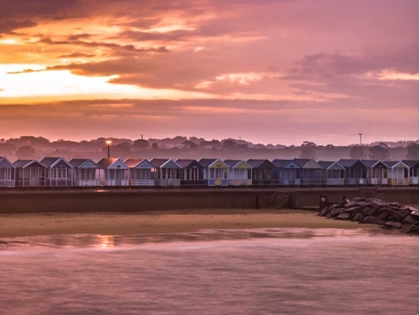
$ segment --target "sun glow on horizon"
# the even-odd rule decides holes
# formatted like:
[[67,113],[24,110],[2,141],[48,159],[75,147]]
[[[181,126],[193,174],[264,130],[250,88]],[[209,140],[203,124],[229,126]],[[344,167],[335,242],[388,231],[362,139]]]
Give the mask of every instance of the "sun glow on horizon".
[[208,98],[212,96],[204,93],[191,92],[169,89],[161,89],[145,88],[133,85],[113,83],[109,81],[119,78],[119,75],[103,76],[82,76],[76,75],[67,70],[46,70],[46,66],[27,64],[16,64],[14,65],[0,65],[0,103],[7,104],[10,100],[27,102],[30,99],[44,100],[56,100],[64,97],[68,100],[91,99],[105,98],[114,99],[128,98],[139,99],[178,99],[201,98]]

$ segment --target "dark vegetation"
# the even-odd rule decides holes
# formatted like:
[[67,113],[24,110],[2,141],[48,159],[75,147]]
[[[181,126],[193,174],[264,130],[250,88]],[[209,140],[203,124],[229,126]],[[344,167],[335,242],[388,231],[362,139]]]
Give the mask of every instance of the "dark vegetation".
[[[112,157],[119,157],[124,159],[128,157],[139,158],[189,158],[193,159],[208,158],[237,159],[278,159],[311,158],[317,160],[325,160],[334,161],[342,158],[392,160],[418,159],[419,153],[419,141],[379,142],[364,145],[336,146],[330,144],[323,146],[310,141],[305,141],[299,146],[272,145],[255,144],[241,139],[207,140],[202,138],[177,136],[173,138],[157,139],[137,139],[111,138],[112,142],[110,150]],[[79,142],[66,140],[51,141],[43,137],[23,136],[19,138],[0,139],[0,156],[5,156],[12,160],[17,159],[39,159],[45,156],[61,156],[67,159],[76,158],[89,158],[97,160],[107,155],[107,146],[105,142],[109,138],[100,138],[89,140],[84,140]]]

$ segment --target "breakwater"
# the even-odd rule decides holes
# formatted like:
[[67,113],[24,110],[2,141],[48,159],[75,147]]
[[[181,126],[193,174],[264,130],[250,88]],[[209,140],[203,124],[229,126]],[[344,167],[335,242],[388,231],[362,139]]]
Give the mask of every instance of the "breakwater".
[[[301,204],[308,207],[318,207],[321,195],[327,196],[329,202],[340,202],[344,196],[351,199],[363,195],[364,191],[357,188],[301,188],[297,189],[199,189],[192,190],[180,189],[156,190],[85,190],[19,191],[0,191],[0,213],[56,212],[138,212],[152,210],[227,208],[276,208],[276,204],[269,201],[271,196],[279,192],[298,192]],[[379,188],[376,192],[376,197],[386,201],[397,202],[404,204],[419,204],[419,194],[418,187],[399,187],[397,188]]]

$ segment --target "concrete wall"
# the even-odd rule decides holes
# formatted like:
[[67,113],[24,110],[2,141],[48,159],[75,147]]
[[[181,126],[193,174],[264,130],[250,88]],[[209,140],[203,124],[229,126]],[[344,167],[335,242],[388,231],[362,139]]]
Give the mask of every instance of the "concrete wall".
[[[107,211],[120,212],[139,212],[147,210],[192,209],[221,208],[256,208],[256,199],[258,195],[260,208],[275,207],[268,204],[269,197],[278,190],[268,189],[204,189],[202,190],[141,190],[63,191],[8,191],[0,193],[0,213],[50,212],[103,212]],[[360,195],[359,188],[315,189],[298,189],[299,199],[305,206],[318,206],[320,194],[327,195],[329,202],[339,202],[344,195],[350,199]],[[419,204],[419,194],[418,187],[408,187],[406,188],[386,188],[380,189],[376,197],[387,201],[395,201],[405,204]]]

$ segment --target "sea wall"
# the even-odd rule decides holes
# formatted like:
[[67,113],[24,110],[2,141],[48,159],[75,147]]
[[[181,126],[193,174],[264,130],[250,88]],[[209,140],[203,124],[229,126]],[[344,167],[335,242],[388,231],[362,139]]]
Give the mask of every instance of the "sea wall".
[[[149,210],[227,208],[273,208],[277,205],[269,202],[269,198],[279,189],[207,189],[199,190],[170,189],[166,190],[89,190],[77,191],[64,190],[42,191],[0,191],[0,213],[54,212],[139,212]],[[352,198],[363,195],[363,191],[356,188],[321,188],[301,189],[295,190],[284,189],[280,191],[298,191],[300,202],[305,206],[318,206],[320,195],[326,195],[329,202],[340,202],[343,197]],[[398,188],[383,188],[378,190],[376,197],[386,201],[395,201],[404,204],[419,204],[419,192],[418,187]]]

